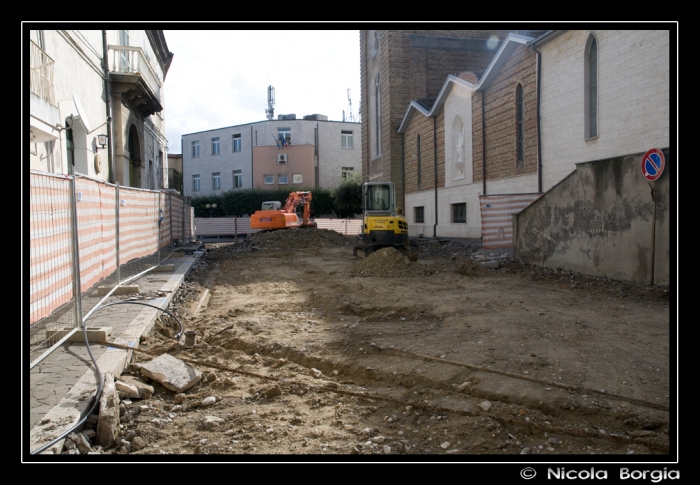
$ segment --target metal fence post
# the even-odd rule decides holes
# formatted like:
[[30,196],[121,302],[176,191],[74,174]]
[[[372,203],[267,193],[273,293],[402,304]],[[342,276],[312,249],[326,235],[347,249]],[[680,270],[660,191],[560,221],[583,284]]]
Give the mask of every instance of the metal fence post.
[[159,191],[158,196],[158,208],[159,206],[157,225],[158,223],[157,247],[157,266],[160,266],[161,262],[161,226],[163,218],[163,211],[161,205],[161,194]]
[[119,182],[116,182],[115,185],[116,190],[115,191],[116,196],[115,205],[115,230],[116,252],[116,282],[117,286],[119,285],[121,280],[120,275],[120,262],[119,233],[120,205],[119,186]]
[[71,204],[72,220],[71,243],[73,255],[73,287],[75,302],[75,315],[78,326],[81,330],[83,328],[82,309],[81,293],[79,251],[78,225],[77,212],[76,183],[76,176],[73,172],[71,176]]
[[170,237],[171,243],[170,245],[171,249],[171,253],[172,253],[174,249],[174,245],[173,241],[174,237],[173,225],[172,208],[172,194],[168,194],[169,209],[170,227]]

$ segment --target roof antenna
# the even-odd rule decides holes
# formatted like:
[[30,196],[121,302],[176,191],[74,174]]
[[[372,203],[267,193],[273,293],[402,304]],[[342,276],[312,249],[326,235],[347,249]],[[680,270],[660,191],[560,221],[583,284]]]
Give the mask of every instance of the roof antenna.
[[274,87],[270,84],[267,89],[268,91],[268,97],[267,104],[268,102],[268,107],[265,111],[267,119],[272,121],[274,118],[274,108],[275,100]]

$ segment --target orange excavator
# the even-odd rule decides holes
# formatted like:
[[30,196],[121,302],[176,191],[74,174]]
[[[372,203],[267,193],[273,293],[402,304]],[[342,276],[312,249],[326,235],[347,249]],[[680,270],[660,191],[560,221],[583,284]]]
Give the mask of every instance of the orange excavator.
[[[257,229],[266,231],[299,227],[304,228],[317,227],[316,222],[310,222],[310,205],[312,198],[312,193],[309,191],[298,191],[291,192],[283,207],[279,201],[267,201],[262,203],[262,209],[257,211],[251,216],[250,223],[251,229]],[[299,205],[303,205],[302,212],[302,220],[300,223],[296,210]]]

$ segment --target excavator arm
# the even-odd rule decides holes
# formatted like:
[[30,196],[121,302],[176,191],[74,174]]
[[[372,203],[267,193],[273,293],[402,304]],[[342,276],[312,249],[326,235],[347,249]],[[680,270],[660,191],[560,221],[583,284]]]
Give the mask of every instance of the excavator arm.
[[300,225],[302,227],[316,226],[313,224],[309,223],[310,215],[310,203],[312,199],[312,193],[309,191],[298,191],[290,193],[290,194],[282,210],[283,212],[294,213],[299,204],[303,204],[303,219]]

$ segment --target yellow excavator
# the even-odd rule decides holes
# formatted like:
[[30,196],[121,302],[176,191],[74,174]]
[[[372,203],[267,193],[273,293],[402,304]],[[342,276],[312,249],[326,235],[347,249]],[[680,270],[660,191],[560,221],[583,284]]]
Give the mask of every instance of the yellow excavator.
[[353,255],[358,257],[358,251],[362,250],[365,257],[374,251],[386,247],[393,247],[403,252],[407,251],[409,243],[408,232],[408,225],[401,208],[396,209],[395,196],[395,188],[392,182],[368,182],[363,184],[362,190],[363,196],[363,225],[361,237],[361,243],[353,248]]

